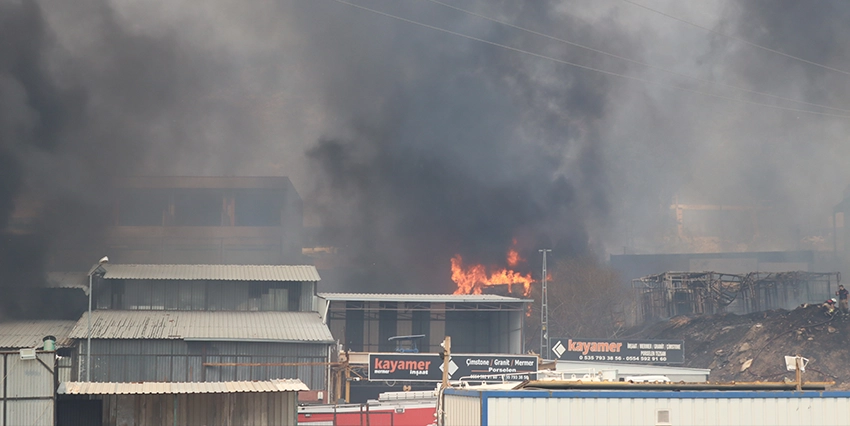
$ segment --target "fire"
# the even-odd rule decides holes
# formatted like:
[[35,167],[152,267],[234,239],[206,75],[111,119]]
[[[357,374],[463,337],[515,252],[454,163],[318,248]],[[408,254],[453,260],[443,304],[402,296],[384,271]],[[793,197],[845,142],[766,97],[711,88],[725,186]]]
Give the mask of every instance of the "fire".
[[516,267],[519,262],[523,262],[524,260],[515,249],[510,249],[507,256],[507,262],[510,267]]
[[[508,269],[495,270],[488,273],[487,268],[483,265],[472,265],[465,268],[461,255],[455,255],[451,260],[452,280],[456,283],[458,287],[454,294],[481,294],[483,287],[487,286],[507,284],[510,292],[514,284],[519,284],[523,285],[523,294],[527,296],[530,292],[533,280],[530,274],[524,274]],[[507,255],[507,262],[511,267],[515,267],[518,263],[523,261],[516,250],[510,249]]]

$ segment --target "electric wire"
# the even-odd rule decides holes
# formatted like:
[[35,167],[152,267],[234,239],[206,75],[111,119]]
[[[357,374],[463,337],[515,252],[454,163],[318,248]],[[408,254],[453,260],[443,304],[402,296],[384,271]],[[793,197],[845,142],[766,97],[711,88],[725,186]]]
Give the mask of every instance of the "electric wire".
[[426,0],[426,1],[446,7],[464,13],[528,33],[572,46],[591,51],[599,54],[618,59],[676,76],[693,80],[708,84],[713,84],[748,93],[797,103],[820,108],[838,111],[846,113],[850,113],[850,109],[838,108],[804,101],[791,98],[748,89],[717,81],[689,75],[657,66],[637,60],[611,53],[536,31],[521,27],[511,23],[493,18],[468,10],[436,0]]
[[401,17],[343,0],[332,0],[338,3],[422,27],[449,34],[531,56],[574,67],[607,75],[640,82],[647,84],[653,84],[662,87],[671,88],[715,98],[750,104],[775,109],[806,114],[849,119],[850,115],[844,115],[773,105],[755,101],[716,94],[661,82],[653,81],[641,78],[604,70],[567,61],[483,39]]
[[821,64],[795,56],[754,43],[744,39],[715,30],[663,12],[630,0],[621,0],[627,3],[644,9],[678,21],[717,35],[746,44],[753,47],[777,54],[802,62],[825,69],[841,73],[850,76],[850,72],[840,69]]

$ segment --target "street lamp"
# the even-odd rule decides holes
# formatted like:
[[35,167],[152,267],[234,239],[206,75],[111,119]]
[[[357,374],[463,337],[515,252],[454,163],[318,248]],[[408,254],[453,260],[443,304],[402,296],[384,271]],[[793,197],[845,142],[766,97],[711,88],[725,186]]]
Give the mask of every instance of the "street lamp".
[[109,260],[107,256],[105,256],[99,260],[98,264],[91,269],[88,275],[89,280],[88,295],[87,336],[86,363],[86,382],[91,382],[91,373],[90,375],[91,365],[90,359],[91,351],[92,320],[92,305],[93,283],[93,275],[96,273],[103,273],[105,272],[101,265],[105,264]]

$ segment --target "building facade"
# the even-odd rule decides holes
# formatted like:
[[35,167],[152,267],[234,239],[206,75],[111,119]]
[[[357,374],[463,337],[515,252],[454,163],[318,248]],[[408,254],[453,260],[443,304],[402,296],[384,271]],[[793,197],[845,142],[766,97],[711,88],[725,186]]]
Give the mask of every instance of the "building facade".
[[395,352],[396,344],[388,339],[394,336],[425,335],[418,344],[418,352],[438,352],[445,336],[452,336],[452,351],[456,353],[494,353],[515,354],[524,353],[523,329],[526,312],[530,300],[494,295],[406,294],[319,293],[320,311],[327,312],[327,322],[333,335],[347,350],[355,352]]
[[91,382],[216,382],[270,380],[299,377],[310,389],[326,389],[329,358],[334,339],[316,309],[315,289],[320,277],[313,266],[271,265],[134,265],[102,264],[93,273],[95,308],[90,319],[87,313],[77,322],[69,337],[77,340],[80,354],[77,364],[78,380],[85,380],[88,356],[86,340],[91,336]]
[[99,254],[80,249],[80,241],[69,241],[56,247],[52,269],[62,271],[76,269],[107,252],[113,260],[125,263],[156,264],[303,264],[301,252],[303,240],[303,203],[289,179],[285,177],[160,177],[128,177],[115,180],[111,194],[104,195],[108,200],[108,212],[99,212],[100,228],[105,232]]

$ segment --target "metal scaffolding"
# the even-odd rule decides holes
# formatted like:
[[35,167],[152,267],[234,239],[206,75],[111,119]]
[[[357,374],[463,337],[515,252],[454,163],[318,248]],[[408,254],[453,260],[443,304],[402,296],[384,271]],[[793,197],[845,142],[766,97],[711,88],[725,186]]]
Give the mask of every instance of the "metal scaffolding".
[[704,272],[668,272],[644,277],[632,280],[632,285],[639,295],[638,319],[668,318],[678,315],[730,312],[741,314],[776,308],[790,309],[802,303],[819,303],[832,295],[840,281],[840,272],[820,273],[800,271],[782,272],[753,272],[745,274],[734,274],[706,271]]

